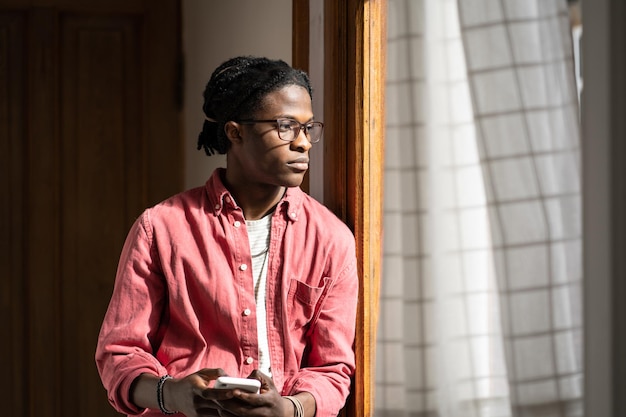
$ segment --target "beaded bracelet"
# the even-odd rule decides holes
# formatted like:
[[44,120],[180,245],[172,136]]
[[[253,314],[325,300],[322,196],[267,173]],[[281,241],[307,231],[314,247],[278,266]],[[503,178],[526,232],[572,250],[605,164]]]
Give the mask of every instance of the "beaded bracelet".
[[294,417],[304,417],[304,409],[302,404],[298,398],[294,396],[284,396],[284,397],[292,402],[294,406]]
[[163,387],[164,383],[169,379],[173,379],[172,378],[171,376],[166,374],[160,378],[157,384],[157,400],[160,411],[164,414],[169,415],[175,414],[178,412],[176,411],[170,411],[165,408],[163,396]]

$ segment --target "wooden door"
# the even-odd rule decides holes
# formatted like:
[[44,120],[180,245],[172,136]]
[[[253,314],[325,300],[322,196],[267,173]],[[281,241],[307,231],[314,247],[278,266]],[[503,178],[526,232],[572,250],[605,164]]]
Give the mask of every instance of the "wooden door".
[[324,0],[324,27],[325,38],[324,53],[325,82],[324,89],[324,116],[327,136],[333,139],[325,142],[324,157],[324,203],[348,223],[355,235],[360,285],[355,350],[357,367],[351,395],[344,413],[351,417],[368,417],[374,415],[375,351],[381,270],[383,232],[382,221],[384,145],[384,86],[386,71],[386,0],[348,0],[344,1]]
[[182,143],[179,131],[179,2],[174,0],[149,2],[135,0],[90,2],[63,0],[18,1],[0,0],[0,258],[2,270],[0,308],[5,338],[0,347],[4,376],[0,380],[0,403],[6,416],[117,416],[110,407],[96,371],[94,357],[97,335],[112,289],[117,260],[129,226],[143,208],[182,189]]
[[[355,344],[356,370],[351,393],[342,415],[352,417],[368,417],[374,414],[375,347],[377,326],[382,253],[382,221],[384,142],[384,87],[386,72],[386,40],[387,0],[324,0],[324,103],[325,137],[331,139],[324,142],[324,204],[349,225],[355,234],[360,285]],[[309,20],[308,12],[310,0],[293,0],[293,65],[308,70]]]

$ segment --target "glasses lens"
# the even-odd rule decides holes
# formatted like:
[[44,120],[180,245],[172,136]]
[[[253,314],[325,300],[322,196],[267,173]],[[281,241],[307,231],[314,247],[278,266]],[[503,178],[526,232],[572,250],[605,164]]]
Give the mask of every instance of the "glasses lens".
[[282,140],[291,142],[295,140],[303,129],[308,139],[311,143],[315,143],[319,141],[321,137],[323,129],[323,123],[319,122],[312,122],[302,125],[294,119],[277,119],[277,125],[279,136]]
[[279,138],[285,141],[293,141],[295,137],[294,135],[295,131],[299,126],[298,123],[293,120],[289,119],[276,119]]
[[306,125],[306,130],[308,138],[311,143],[315,143],[319,141],[321,137],[323,129],[323,124],[320,122],[312,122]]

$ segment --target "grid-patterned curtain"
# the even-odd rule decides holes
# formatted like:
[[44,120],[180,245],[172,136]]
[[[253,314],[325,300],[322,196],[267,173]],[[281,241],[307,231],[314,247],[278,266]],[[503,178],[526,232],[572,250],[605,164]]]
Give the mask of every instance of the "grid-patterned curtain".
[[577,90],[574,75],[571,37],[566,0],[389,0],[387,110],[384,222],[385,233],[380,324],[377,350],[375,404],[376,416],[491,416],[558,417],[582,415],[582,300],[580,160]]

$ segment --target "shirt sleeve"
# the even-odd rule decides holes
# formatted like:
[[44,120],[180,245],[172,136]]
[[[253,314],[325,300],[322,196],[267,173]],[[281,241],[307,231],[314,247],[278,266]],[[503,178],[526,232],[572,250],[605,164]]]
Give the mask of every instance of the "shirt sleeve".
[[130,400],[129,394],[132,383],[142,373],[161,375],[167,372],[153,354],[154,337],[161,319],[165,297],[165,287],[156,250],[152,246],[152,237],[148,210],[134,224],[129,232],[120,257],[113,293],[99,334],[95,357],[98,370],[110,402],[117,411],[126,414],[139,415],[143,410],[136,407]]
[[335,261],[343,259],[342,265],[319,305],[315,318],[308,333],[306,364],[294,378],[291,393],[308,392],[315,397],[317,408],[316,417],[325,417],[336,416],[344,405],[350,391],[351,381],[355,368],[354,346],[357,302],[359,285],[353,237],[350,232],[349,242],[343,251],[334,252]]

